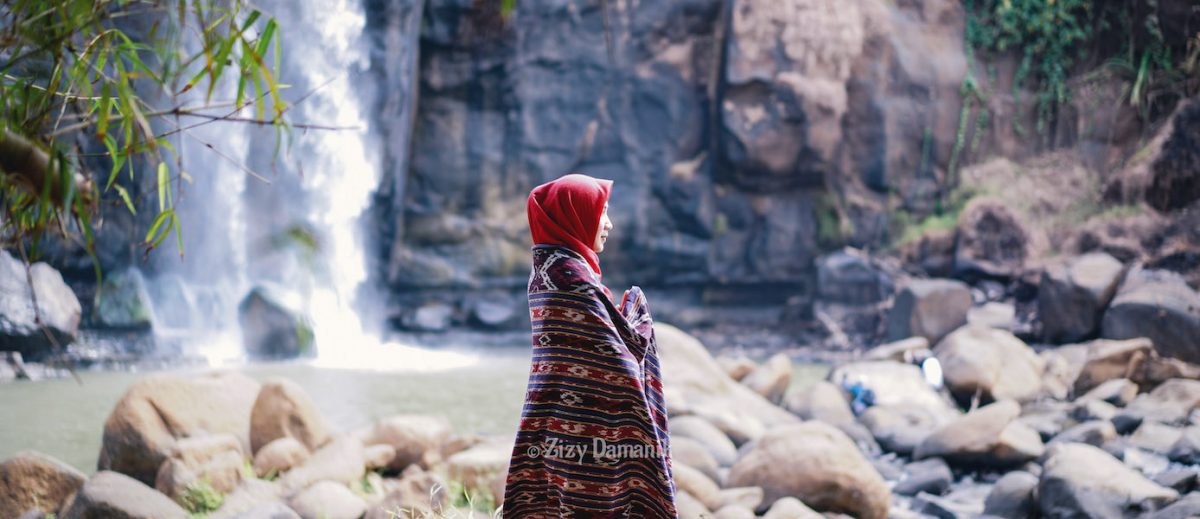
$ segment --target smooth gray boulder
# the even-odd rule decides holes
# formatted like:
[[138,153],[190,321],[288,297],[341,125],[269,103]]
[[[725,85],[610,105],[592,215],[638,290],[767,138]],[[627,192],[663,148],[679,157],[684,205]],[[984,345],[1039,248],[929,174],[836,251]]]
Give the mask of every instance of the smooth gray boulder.
[[896,296],[886,322],[886,336],[888,341],[896,341],[914,336],[924,337],[933,345],[949,333],[967,323],[967,314],[972,304],[969,286],[961,282],[947,279],[912,280],[902,288]]
[[1175,358],[1196,364],[1200,361],[1200,293],[1190,288],[1182,276],[1170,271],[1134,269],[1128,273],[1103,318],[1102,336],[1111,339],[1149,338],[1160,355]]
[[1098,332],[1103,314],[1114,295],[1124,273],[1124,267],[1121,262],[1104,252],[1093,252],[1048,267],[1043,271],[1038,289],[1038,315],[1042,323],[1043,336],[1048,341],[1058,343],[1076,342],[1090,338]]

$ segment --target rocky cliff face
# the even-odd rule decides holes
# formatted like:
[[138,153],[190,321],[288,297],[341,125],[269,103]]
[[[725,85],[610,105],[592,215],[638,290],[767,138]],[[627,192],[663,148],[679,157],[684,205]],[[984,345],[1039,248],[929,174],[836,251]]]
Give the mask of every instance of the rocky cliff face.
[[[958,2],[943,0],[900,2],[804,0],[566,1],[523,3],[506,19],[487,16],[469,0],[431,0],[426,4],[420,34],[420,68],[411,77],[386,58],[376,62],[391,92],[404,91],[406,77],[416,80],[417,99],[409,163],[393,162],[386,171],[377,216],[386,235],[379,272],[394,292],[424,287],[522,286],[527,275],[529,240],[523,208],[529,189],[573,170],[616,181],[610,210],[616,229],[602,260],[607,283],[705,287],[709,299],[763,298],[766,285],[783,296],[808,293],[813,259],[824,240],[877,241],[886,231],[885,203],[892,192],[917,209],[930,206],[952,149],[961,100],[958,91],[966,66],[962,45],[963,12]],[[384,40],[396,36],[397,24],[376,24]],[[401,132],[387,140],[389,147],[408,147]],[[394,115],[382,109],[379,123],[387,129]]]

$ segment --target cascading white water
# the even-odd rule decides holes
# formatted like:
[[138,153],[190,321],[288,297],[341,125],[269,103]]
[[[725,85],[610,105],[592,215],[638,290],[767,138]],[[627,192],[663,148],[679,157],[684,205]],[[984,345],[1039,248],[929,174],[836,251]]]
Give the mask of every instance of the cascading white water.
[[[366,245],[362,218],[380,178],[381,143],[370,134],[363,99],[373,93],[361,80],[370,63],[364,36],[365,14],[359,0],[260,2],[258,6],[278,19],[284,59],[281,82],[293,86],[285,96],[294,104],[287,114],[292,121],[356,129],[335,131],[297,129],[276,163],[269,159],[274,136],[264,129],[228,123],[207,125],[182,140],[185,168],[197,182],[180,200],[188,259],[178,267],[160,257],[159,265],[178,273],[194,291],[215,293],[218,311],[198,317],[201,324],[181,331],[191,335],[199,353],[216,365],[242,358],[241,334],[237,324],[237,303],[256,285],[280,286],[310,318],[318,354],[313,361],[317,366],[358,369],[446,369],[476,363],[477,356],[449,351],[434,351],[394,342],[383,343],[374,327],[365,327],[356,310],[371,306],[374,301],[356,301],[367,278]],[[317,245],[306,251],[280,246],[278,237],[298,228],[311,235]],[[271,181],[269,185],[244,173],[240,161]],[[167,323],[156,322],[156,331],[171,330]]]

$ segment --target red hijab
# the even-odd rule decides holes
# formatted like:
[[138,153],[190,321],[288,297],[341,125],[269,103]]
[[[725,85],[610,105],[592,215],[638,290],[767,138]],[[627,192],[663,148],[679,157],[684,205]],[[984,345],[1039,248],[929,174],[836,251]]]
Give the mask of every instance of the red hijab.
[[[566,247],[584,256],[599,280],[601,274],[598,255],[592,248],[596,238],[605,204],[609,198],[613,181],[572,173],[538,186],[531,191],[527,204],[528,219],[534,244],[548,244]],[[607,287],[602,286],[609,295]]]

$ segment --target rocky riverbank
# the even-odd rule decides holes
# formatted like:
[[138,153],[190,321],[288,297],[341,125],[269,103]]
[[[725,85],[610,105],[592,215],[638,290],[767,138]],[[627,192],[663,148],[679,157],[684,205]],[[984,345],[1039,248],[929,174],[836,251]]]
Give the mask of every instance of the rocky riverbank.
[[[837,365],[821,383],[790,389],[791,362],[782,354],[761,363],[733,357],[712,357],[699,341],[671,325],[656,325],[664,368],[678,501],[682,517],[907,517],[1187,517],[1200,513],[1200,437],[1194,411],[1200,404],[1200,367],[1160,355],[1151,339],[1097,340],[1037,353],[1010,332],[973,323],[955,328],[933,343],[920,335],[876,348],[863,359]],[[99,517],[160,518],[202,513],[210,517],[378,518],[408,510],[409,516],[465,516],[499,506],[512,438],[455,433],[443,415],[390,416],[358,430],[345,430],[323,418],[303,390],[286,378],[259,383],[238,374],[217,372],[192,378],[152,374],[132,385],[105,422],[98,472],[90,476],[42,454],[25,451],[0,464],[1,517]],[[944,367],[944,390],[930,385],[920,368],[905,361],[928,352]],[[854,381],[874,393],[867,407],[846,392],[842,381]]]

